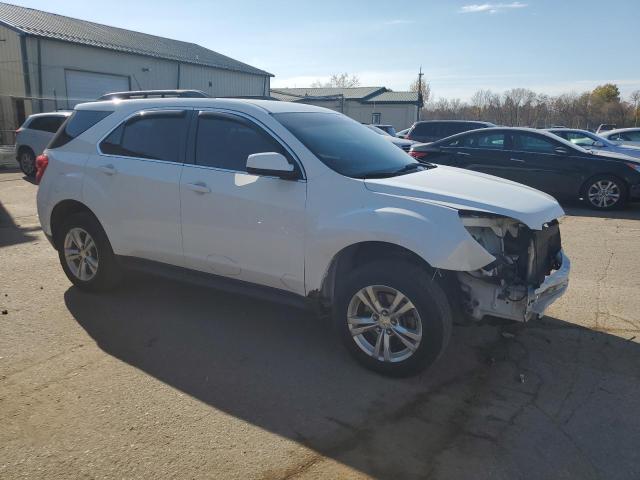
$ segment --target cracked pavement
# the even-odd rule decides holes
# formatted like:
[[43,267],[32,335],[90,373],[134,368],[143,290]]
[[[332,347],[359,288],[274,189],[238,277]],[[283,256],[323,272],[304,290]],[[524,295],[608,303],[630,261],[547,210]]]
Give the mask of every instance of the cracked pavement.
[[573,267],[569,291],[541,321],[522,326],[456,326],[447,353],[431,370],[411,379],[387,379],[361,369],[346,355],[327,324],[302,311],[151,277],[133,276],[120,290],[104,295],[83,294],[71,287],[40,230],[35,212],[35,187],[14,171],[0,171],[0,311],[0,380],[0,478],[137,478],[316,479],[322,478],[435,479],[640,479],[640,221],[640,204],[605,217],[573,206],[561,226],[563,242]]

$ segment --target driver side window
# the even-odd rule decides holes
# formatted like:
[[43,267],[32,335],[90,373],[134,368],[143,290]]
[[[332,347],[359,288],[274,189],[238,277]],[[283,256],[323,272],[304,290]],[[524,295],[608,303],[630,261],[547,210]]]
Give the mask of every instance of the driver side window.
[[257,153],[276,152],[289,158],[288,153],[277,141],[263,130],[240,117],[235,118],[229,115],[219,115],[203,113],[199,115],[196,140],[195,164],[240,172],[246,172],[246,163],[249,155]]

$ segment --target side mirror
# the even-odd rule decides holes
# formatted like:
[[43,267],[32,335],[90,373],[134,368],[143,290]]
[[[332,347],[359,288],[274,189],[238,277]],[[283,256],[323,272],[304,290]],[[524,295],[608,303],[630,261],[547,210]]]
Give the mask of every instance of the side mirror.
[[555,153],[559,155],[565,155],[569,152],[568,151],[565,147],[556,147],[554,150]]
[[266,152],[264,153],[258,153],[249,155],[247,159],[246,166],[247,172],[251,174],[266,176],[272,176],[287,179],[296,179],[296,173],[293,165],[289,163],[285,156],[279,153],[273,152]]
[[596,148],[604,148],[605,146],[605,144],[601,141],[595,141],[592,146]]

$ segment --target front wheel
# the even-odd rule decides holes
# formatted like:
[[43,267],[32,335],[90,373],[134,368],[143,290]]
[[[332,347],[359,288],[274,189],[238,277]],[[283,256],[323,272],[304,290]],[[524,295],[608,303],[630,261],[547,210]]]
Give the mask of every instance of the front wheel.
[[334,321],[346,347],[353,357],[367,368],[386,375],[405,376],[419,372],[434,362],[444,350],[450,338],[452,321],[450,306],[441,287],[427,275],[424,270],[407,263],[386,261],[369,264],[359,268],[339,285],[334,304]]
[[582,195],[584,199],[591,208],[599,210],[611,210],[623,207],[627,199],[628,189],[626,184],[623,180],[611,175],[600,175],[589,180],[584,184]]

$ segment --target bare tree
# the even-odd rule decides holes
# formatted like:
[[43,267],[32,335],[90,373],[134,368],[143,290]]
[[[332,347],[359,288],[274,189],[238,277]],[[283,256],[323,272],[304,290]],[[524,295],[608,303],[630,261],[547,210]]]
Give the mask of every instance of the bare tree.
[[607,84],[590,91],[579,93],[572,92],[554,96],[539,94],[527,89],[517,88],[498,94],[488,90],[479,90],[473,94],[469,102],[462,102],[458,99],[438,99],[427,104],[423,112],[423,118],[436,119],[460,119],[489,121],[499,125],[528,126],[542,128],[554,125],[563,125],[576,128],[592,128],[601,123],[616,123],[619,127],[635,125],[640,119],[640,90],[632,93],[627,102],[619,98],[617,85]]
[[351,75],[345,72],[340,74],[332,74],[328,82],[314,81],[311,85],[311,87],[318,88],[330,88],[334,87],[345,88],[349,88],[356,87],[360,85],[360,81],[359,77],[355,74]]
[[630,98],[634,105],[634,126],[637,127],[638,125],[638,116],[639,112],[638,112],[640,100],[640,90],[636,90],[631,93]]
[[409,90],[412,92],[421,92],[422,94],[423,103],[425,104],[429,101],[431,94],[431,89],[429,83],[424,80],[420,80],[420,86],[418,78],[410,84]]

